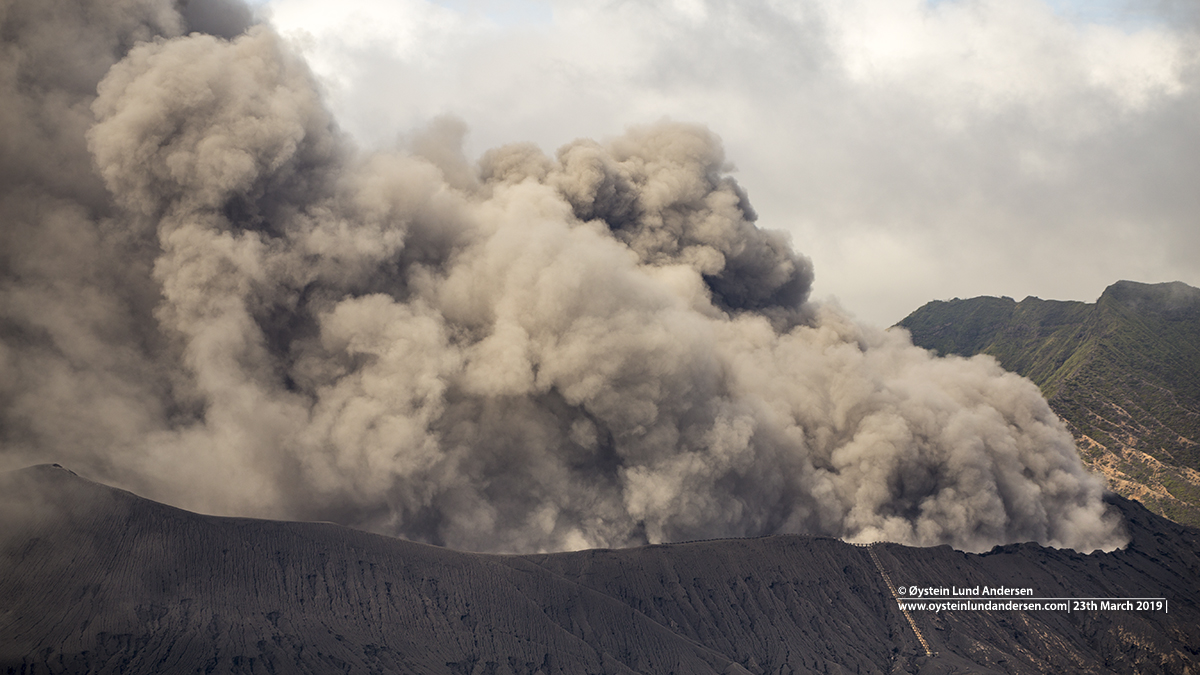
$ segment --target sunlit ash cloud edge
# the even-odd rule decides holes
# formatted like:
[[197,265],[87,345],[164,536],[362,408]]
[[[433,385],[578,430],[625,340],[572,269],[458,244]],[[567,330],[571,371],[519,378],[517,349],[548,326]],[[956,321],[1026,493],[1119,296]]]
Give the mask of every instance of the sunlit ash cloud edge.
[[[340,127],[369,147],[385,144],[447,111],[469,121],[468,157],[515,139],[535,141],[547,153],[578,137],[606,138],[619,130],[665,117],[703,123],[719,133],[764,224],[792,233],[796,246],[818,264],[813,297],[837,296],[857,318],[889,326],[929,299],[986,295],[1092,301],[1115,279],[1200,283],[1192,250],[1200,249],[1200,231],[1193,226],[1200,196],[1192,187],[1200,169],[1200,128],[1192,122],[1200,109],[1200,15],[1188,3],[1129,0],[1118,17],[1097,23],[1097,4],[1026,0],[734,2],[730,0],[595,3],[561,0],[536,4],[548,13],[544,20],[505,24],[502,3],[348,0],[333,6],[306,0],[273,0],[264,10],[284,37],[294,40],[321,81]],[[1082,16],[1062,5],[1087,5]]]
[[358,151],[337,129],[304,62],[267,26],[244,27],[249,15],[233,5],[193,3],[182,17],[170,2],[29,2],[8,8],[2,113],[10,128],[3,157],[3,307],[0,317],[0,439],[5,466],[52,461],[185,508],[215,513],[327,520],[457,548],[491,551],[561,550],[704,538],[799,533],[983,550],[999,543],[1028,540],[1086,551],[1123,545],[1122,526],[1102,503],[1103,484],[1084,470],[1069,435],[1030,381],[1003,372],[991,358],[940,359],[912,346],[904,333],[859,326],[836,308],[811,301],[812,267],[779,232],[759,227],[746,194],[731,177],[718,136],[703,127],[665,122],[636,128],[608,142],[576,140],[549,157],[532,144],[503,145],[471,163],[462,153],[463,125],[451,118],[436,119],[402,151]]

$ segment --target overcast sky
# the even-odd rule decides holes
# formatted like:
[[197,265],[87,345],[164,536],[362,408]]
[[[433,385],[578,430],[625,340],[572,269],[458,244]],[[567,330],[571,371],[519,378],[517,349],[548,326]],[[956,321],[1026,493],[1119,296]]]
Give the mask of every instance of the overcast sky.
[[396,144],[439,115],[452,114],[468,124],[467,156],[510,142],[533,141],[549,153],[576,137],[611,138],[627,127],[667,118],[705,124],[723,139],[735,176],[748,192],[762,227],[789,231],[795,248],[813,259],[816,270],[815,298],[836,298],[845,309],[870,324],[891,325],[928,300],[988,295],[1093,301],[1114,280],[1200,282],[1200,26],[1194,1],[854,0],[624,2],[408,0],[271,0],[258,10],[300,45],[329,91],[332,108],[345,129],[367,146]]

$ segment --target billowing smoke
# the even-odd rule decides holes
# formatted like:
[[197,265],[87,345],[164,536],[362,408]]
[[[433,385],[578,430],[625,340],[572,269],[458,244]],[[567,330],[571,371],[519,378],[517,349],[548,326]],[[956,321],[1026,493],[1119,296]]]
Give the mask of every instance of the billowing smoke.
[[367,153],[352,148],[336,129],[303,62],[266,26],[251,27],[233,39],[188,30],[227,34],[248,22],[224,3],[190,7],[191,25],[169,2],[156,0],[16,0],[2,9],[2,291],[0,313],[0,457],[7,468],[48,461],[183,507],[216,513],[328,520],[475,551],[531,551],[791,532],[985,549],[996,543],[1029,540],[1087,550],[1121,545],[1120,525],[1104,511],[1101,483],[1084,472],[1069,436],[1030,382],[1003,372],[991,359],[940,359],[912,346],[903,332],[869,329],[808,298],[813,268],[779,232],[758,228],[746,195],[732,178],[718,138],[702,127],[662,122],[606,142],[576,141],[549,157],[532,145],[503,146],[470,163],[461,150],[465,127],[454,119],[437,119],[402,150]]

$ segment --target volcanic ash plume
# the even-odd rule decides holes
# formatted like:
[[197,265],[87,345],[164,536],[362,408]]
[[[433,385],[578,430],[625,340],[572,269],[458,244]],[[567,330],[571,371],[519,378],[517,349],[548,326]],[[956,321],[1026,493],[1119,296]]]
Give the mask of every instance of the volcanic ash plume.
[[[462,123],[437,119],[402,151],[360,153],[339,136],[304,64],[265,26],[231,39],[199,33],[167,3],[140,0],[117,3],[19,0],[6,10],[3,91],[4,138],[0,430],[6,467],[51,461],[186,508],[232,514],[330,520],[459,548],[495,551],[551,550],[770,533],[809,533],[977,550],[1024,539],[1087,550],[1122,545],[1119,523],[1105,513],[1100,482],[1085,473],[1069,436],[1030,382],[1003,372],[991,359],[938,359],[910,344],[905,334],[860,327],[833,308],[808,300],[812,269],[780,233],[758,228],[746,195],[730,177],[719,140],[702,127],[666,123],[635,129],[610,142],[576,141],[549,157],[529,144],[499,147],[472,164],[461,153]],[[191,11],[213,26],[228,26],[221,4]]]

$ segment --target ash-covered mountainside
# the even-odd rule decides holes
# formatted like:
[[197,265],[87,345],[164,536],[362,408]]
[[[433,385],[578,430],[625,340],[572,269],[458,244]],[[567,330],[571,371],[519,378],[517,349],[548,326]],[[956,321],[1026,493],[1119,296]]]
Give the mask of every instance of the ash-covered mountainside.
[[990,354],[1006,369],[1027,377],[1039,386],[1053,410],[1069,425],[1086,463],[1108,477],[1110,487],[1120,495],[1139,500],[1156,513],[1185,524],[1200,525],[1200,290],[1179,282],[1152,284],[1120,281],[1107,288],[1095,303],[986,297],[929,302],[898,323],[910,331],[914,344],[947,355]]
[[[0,476],[0,636],[0,672],[464,673],[577,673],[1194,672],[1200,655],[1200,534],[1115,497],[1132,539],[1127,549],[1089,555],[1028,544],[999,547],[986,554],[885,544],[868,549],[821,537],[785,536],[521,556],[464,553],[324,524],[212,517],[179,510],[80,478],[64,468],[45,465]],[[872,550],[896,586],[1032,588],[1037,597],[1096,598],[1165,597],[1170,611],[912,611],[910,627],[875,563]],[[935,656],[926,656],[912,626],[919,630]]]

